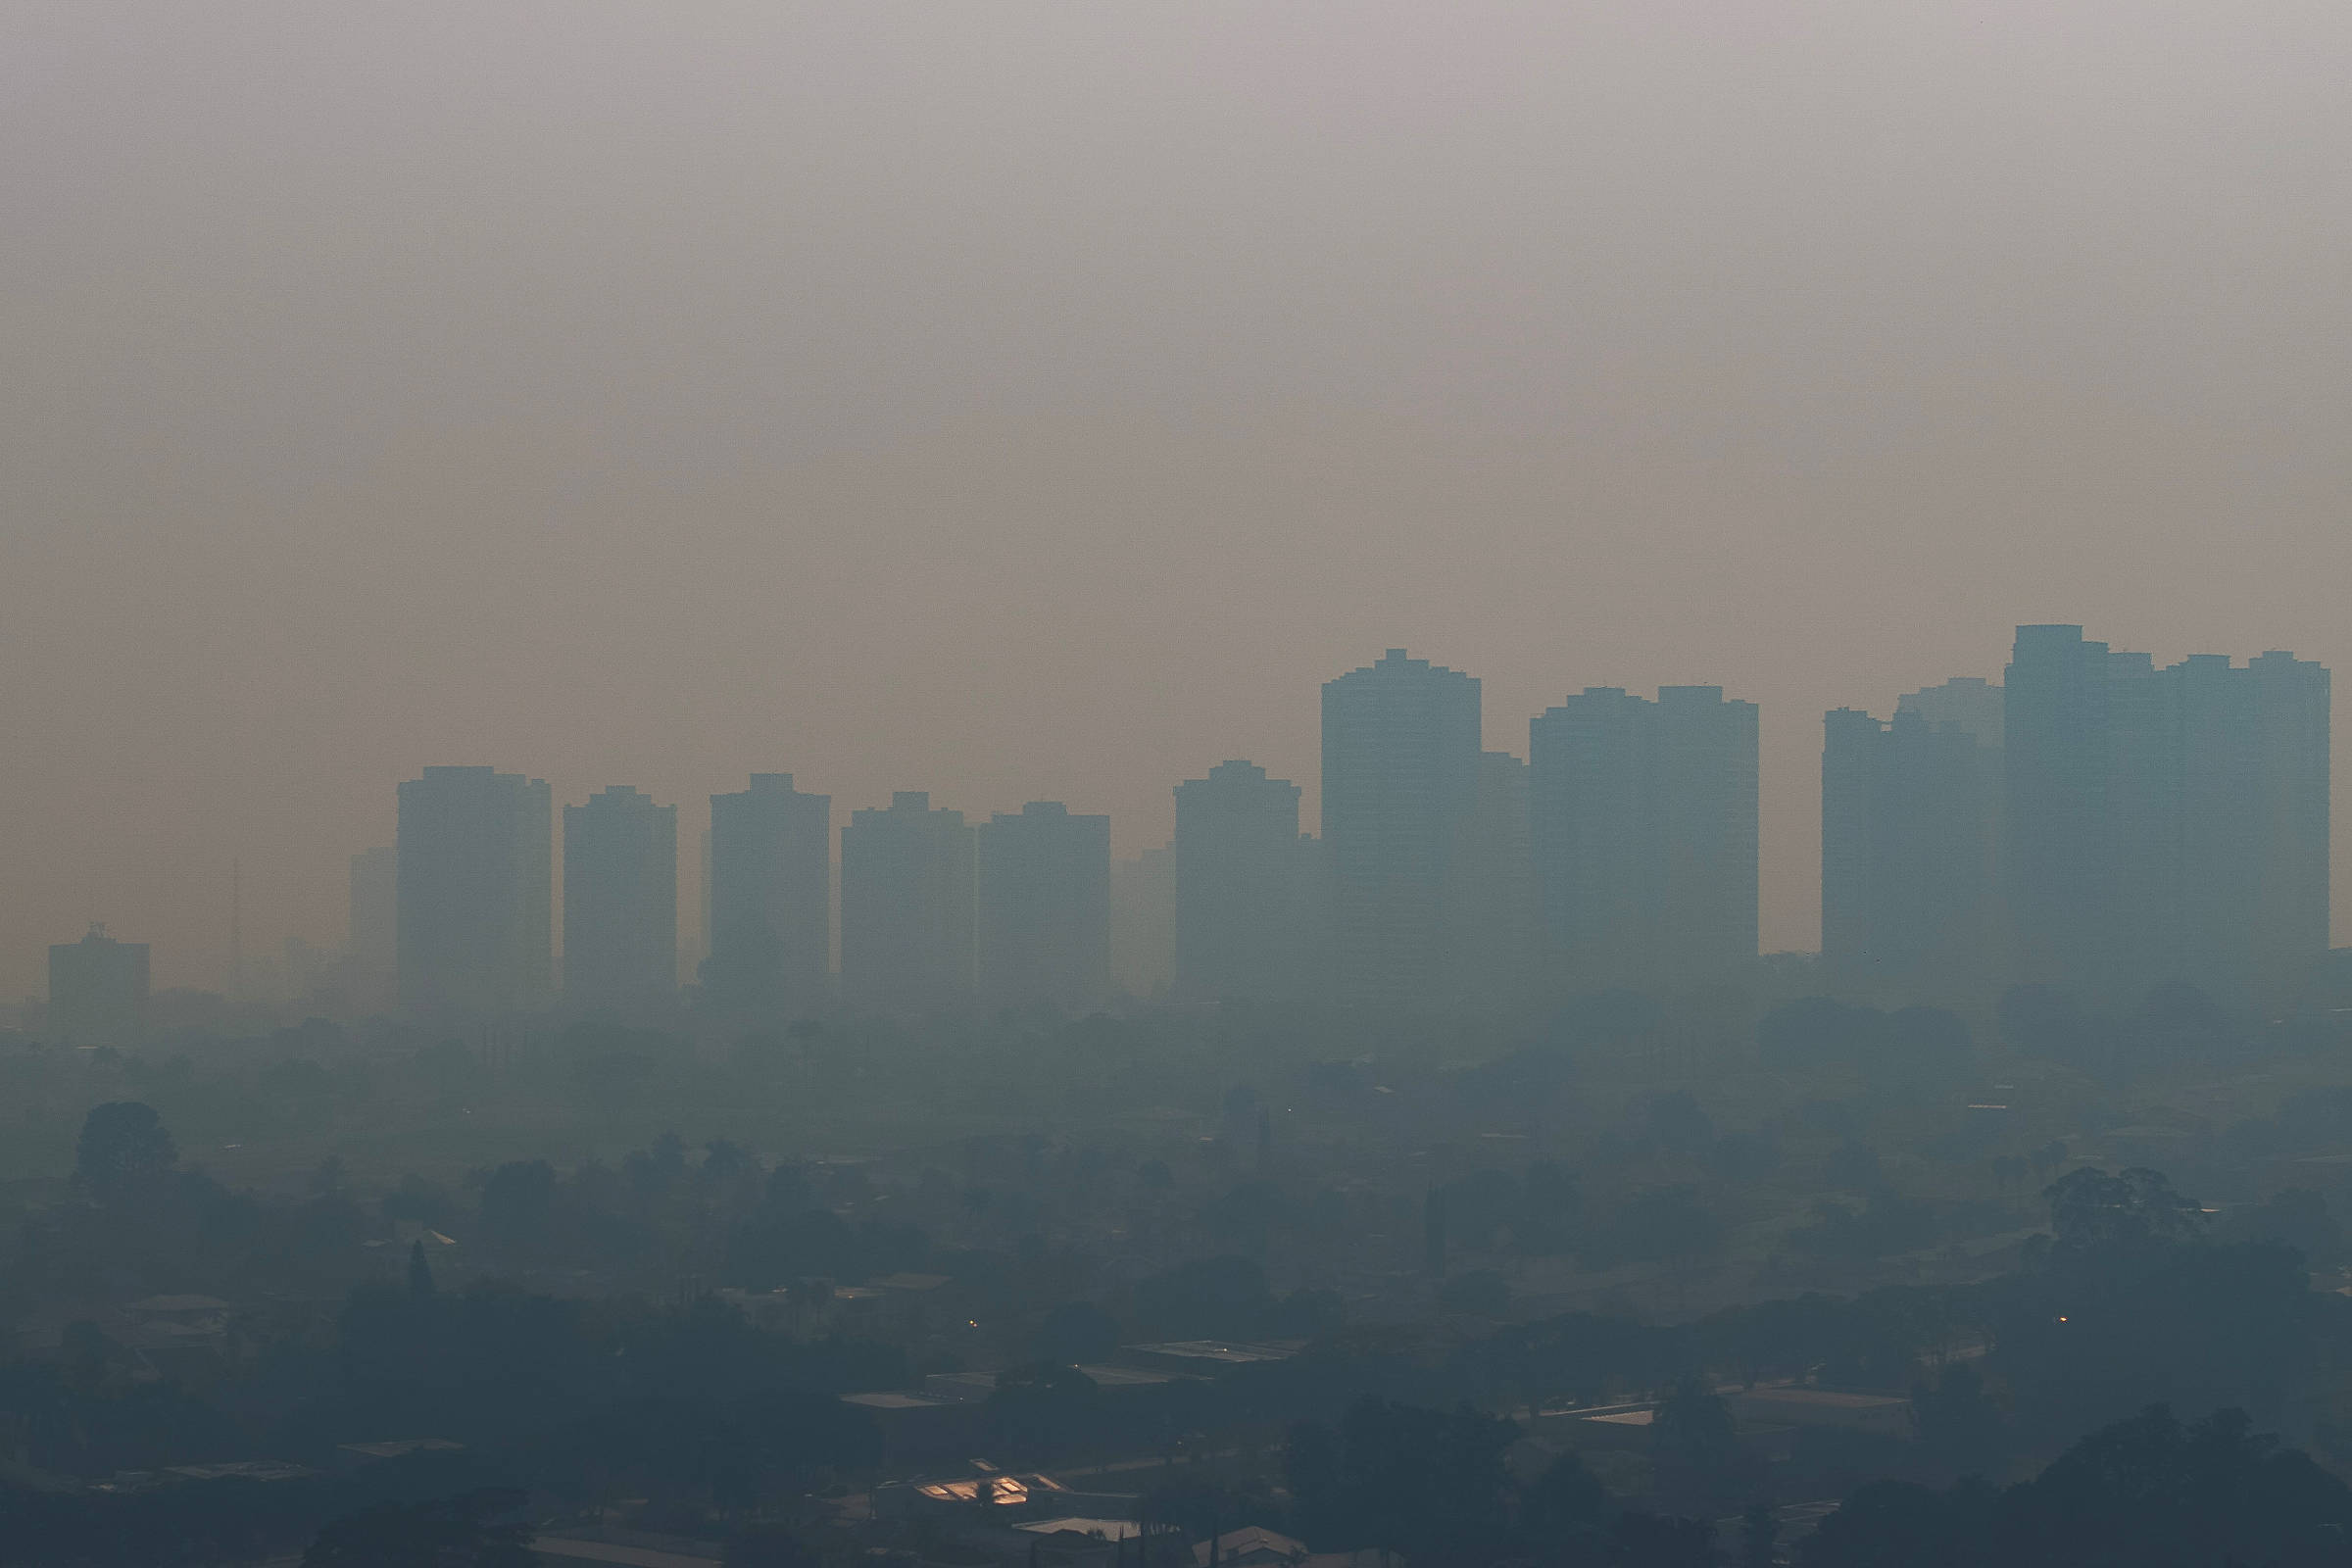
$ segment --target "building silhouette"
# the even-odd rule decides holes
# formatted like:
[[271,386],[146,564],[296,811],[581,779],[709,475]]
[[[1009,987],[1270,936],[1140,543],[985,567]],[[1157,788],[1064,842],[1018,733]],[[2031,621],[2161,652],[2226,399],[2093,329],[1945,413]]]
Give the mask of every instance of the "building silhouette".
[[1981,679],[1961,679],[1901,697],[1890,722],[1845,708],[1825,714],[1822,789],[1822,956],[1833,982],[1900,1002],[1979,994],[2006,971],[2000,854],[2003,785],[2001,689]]
[[1576,988],[1701,983],[1728,976],[1756,956],[1758,895],[1758,717],[1755,704],[1725,700],[1719,686],[1661,687],[1654,703],[1617,688],[1589,688],[1530,721],[1531,844],[1540,903],[1558,982]]
[[677,807],[660,805],[633,787],[613,786],[597,793],[584,805],[564,807],[564,993],[567,1003],[585,1007],[636,1010],[664,1005],[675,996],[677,969]]
[[107,935],[103,923],[93,922],[83,937],[74,943],[51,945],[48,955],[48,1004],[44,1032],[53,1044],[69,1047],[125,1047],[137,1041],[144,1024],[150,986],[150,946],[122,942]]
[[398,787],[396,962],[400,1003],[408,1010],[435,1016],[482,1017],[537,1008],[549,1002],[552,961],[552,801],[547,783],[483,766],[432,767]]
[[710,953],[700,969],[704,1004],[721,1013],[761,1014],[818,1006],[826,996],[830,965],[830,797],[796,790],[791,773],[755,774],[745,792],[710,796],[711,820],[709,884]]
[[1334,989],[1344,1004],[1391,1008],[1448,1003],[1447,901],[1450,859],[1478,801],[1482,753],[1480,685],[1476,678],[1391,649],[1379,661],[1325,683],[1322,694],[1322,831],[1330,894]]
[[997,813],[977,830],[978,979],[982,995],[996,1004],[1050,1004],[1072,1011],[1099,1007],[1109,996],[1109,818],[1105,815],[1073,814],[1059,802],[1030,802],[1017,813]]
[[1312,922],[1307,853],[1299,832],[1300,788],[1247,760],[1228,760],[1175,787],[1174,875],[1175,879],[1174,992],[1187,1000],[1296,998],[1307,981]]
[[950,1004],[970,999],[975,976],[976,835],[959,811],[931,808],[927,792],[897,792],[887,809],[857,809],[841,835],[841,970],[845,995],[867,1006],[902,1009]]
[[2005,689],[1981,677],[1958,677],[1904,695],[1898,699],[1897,712],[1915,714],[1934,726],[1955,728],[1974,737],[1982,746],[1998,753],[2003,745],[2005,701]]
[[2160,669],[2148,655],[2115,651],[2070,624],[2018,627],[2004,708],[2007,882],[2023,978],[2067,986],[2107,1004],[2131,1001],[2158,982],[2187,981],[2232,1003],[2283,1003],[2316,971],[2327,950],[2329,683],[2327,669],[2277,651],[2236,666],[2224,655],[2199,655]]

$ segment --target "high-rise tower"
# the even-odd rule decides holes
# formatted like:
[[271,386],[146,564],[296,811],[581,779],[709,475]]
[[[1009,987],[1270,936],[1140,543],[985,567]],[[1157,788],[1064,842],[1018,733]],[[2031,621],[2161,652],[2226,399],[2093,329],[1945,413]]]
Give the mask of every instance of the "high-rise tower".
[[830,964],[830,797],[796,790],[791,773],[752,774],[747,791],[710,797],[710,955],[701,967],[704,1004],[720,1012],[756,1014],[816,1006],[826,996]]
[[1480,685],[1476,678],[1391,649],[1379,661],[1325,683],[1322,695],[1322,828],[1330,890],[1335,989],[1341,1002],[1382,1007],[1426,1006],[1450,1003],[1447,929],[1449,866],[1463,829],[1478,802],[1482,752]]
[[78,942],[50,946],[48,959],[49,994],[45,1029],[50,1042],[67,1047],[125,1047],[135,1043],[143,1025],[150,988],[150,946],[122,942],[107,935],[103,923],[94,922]]
[[1046,1004],[1076,1011],[1099,1006],[1109,995],[1109,817],[1071,813],[1061,802],[1030,802],[1017,813],[997,813],[977,830],[979,984],[983,995],[997,1004]]
[[396,960],[400,1001],[407,1009],[430,1015],[484,1017],[535,1008],[549,1002],[552,959],[552,800],[547,782],[480,767],[432,767],[398,787]]
[[1247,760],[1228,760],[1175,787],[1175,990],[1180,997],[1199,1000],[1297,998],[1307,985],[1313,916],[1307,882],[1307,856],[1298,830],[1300,788]]
[[1822,810],[1822,956],[1833,979],[1900,1001],[1963,995],[1990,985],[2005,971],[1999,859],[2002,783],[2000,689],[1977,679],[1954,681],[1901,698],[1891,723],[1846,708],[1825,715]]
[[2327,952],[2329,672],[2318,664],[2272,652],[2239,667],[2221,655],[2199,655],[2160,669],[2147,655],[2114,651],[2071,625],[2019,626],[2006,686],[2004,801],[2009,891],[2023,977],[2067,985],[2107,1005],[2132,1002],[2151,984],[2185,979],[2231,1003],[2283,1004]]
[[888,809],[857,809],[842,834],[842,977],[845,994],[865,1004],[899,1010],[969,1000],[975,976],[975,833],[959,811],[931,808],[927,792],[898,792]]
[[564,990],[566,1001],[581,1006],[635,1009],[662,1005],[675,995],[677,967],[677,807],[659,805],[635,788],[614,785],[592,796],[585,805],[564,807]]
[[1654,703],[1615,688],[1590,688],[1530,721],[1531,838],[1542,907],[1562,981],[1574,987],[1692,984],[1724,978],[1756,956],[1758,906],[1758,714],[1754,703],[1726,700],[1719,686],[1661,687]]

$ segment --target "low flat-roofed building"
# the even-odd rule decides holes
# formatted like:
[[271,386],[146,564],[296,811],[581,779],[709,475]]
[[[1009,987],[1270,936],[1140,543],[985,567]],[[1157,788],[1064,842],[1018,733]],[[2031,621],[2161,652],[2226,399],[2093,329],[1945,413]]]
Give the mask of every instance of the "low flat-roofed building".
[[230,1302],[204,1295],[183,1294],[152,1296],[130,1303],[123,1310],[132,1316],[147,1321],[170,1321],[201,1325],[222,1323],[233,1309]]
[[1790,1385],[1762,1385],[1728,1396],[1733,1412],[1742,1424],[1761,1423],[1817,1427],[1832,1426],[1886,1435],[1903,1435],[1909,1430],[1911,1408],[1908,1398],[1892,1395],[1844,1392]]
[[927,1396],[962,1402],[983,1402],[995,1393],[999,1375],[992,1372],[931,1373],[924,1378],[922,1393]]
[[895,1411],[937,1408],[956,1401],[952,1396],[936,1396],[926,1394],[881,1391],[840,1396],[844,1402],[870,1409]]
[[270,1460],[246,1460],[166,1467],[161,1475],[190,1481],[236,1479],[262,1481],[280,1481],[307,1478],[317,1473],[308,1467],[287,1461]]
[[1092,1380],[1103,1392],[1115,1392],[1161,1386],[1177,1381],[1182,1373],[1152,1368],[1139,1368],[1105,1364],[1081,1364],[1074,1369]]
[[[977,1473],[925,1481],[895,1483],[875,1488],[871,1494],[873,1513],[877,1519],[915,1517],[930,1509],[978,1507],[1013,1509],[1026,1507],[1037,1496],[1068,1490],[1043,1474],[1011,1474],[988,1468]],[[927,1400],[941,1408],[955,1408],[953,1400]],[[924,1399],[924,1396],[903,1396],[907,1398]]]
[[613,1564],[623,1568],[721,1568],[719,1556],[619,1543],[548,1536],[534,1537],[530,1548],[541,1563],[567,1568],[582,1562]]
[[1072,1534],[1109,1542],[1120,1542],[1139,1538],[1143,1533],[1143,1526],[1136,1520],[1116,1518],[1062,1517],[1020,1523],[1014,1529],[1040,1535]]
[[1255,1342],[1196,1340],[1122,1347],[1121,1358],[1144,1368],[1208,1376],[1236,1366],[1286,1360],[1297,1354],[1305,1342],[1293,1340]]
[[1645,1407],[1584,1416],[1582,1419],[1592,1423],[1634,1428],[1644,1428],[1654,1425],[1656,1413],[1654,1408]]
[[1304,1543],[1253,1525],[1218,1536],[1214,1540],[1198,1543],[1192,1548],[1194,1562],[1200,1568],[1208,1568],[1213,1562],[1220,1568],[1285,1568],[1306,1562],[1310,1555]]
[[[1104,1364],[1086,1364],[1072,1367],[1105,1393],[1119,1393],[1170,1384],[1187,1374],[1174,1371]],[[999,1387],[1000,1373],[985,1371],[927,1374],[921,1392],[926,1395],[960,1401],[985,1401]]]
[[951,1454],[969,1451],[982,1435],[980,1404],[920,1392],[877,1391],[841,1396],[844,1404],[867,1412],[881,1438],[884,1454],[895,1461],[939,1461]]
[[337,1446],[337,1460],[345,1469],[353,1469],[421,1451],[462,1451],[465,1444],[442,1438],[423,1438],[346,1444]]

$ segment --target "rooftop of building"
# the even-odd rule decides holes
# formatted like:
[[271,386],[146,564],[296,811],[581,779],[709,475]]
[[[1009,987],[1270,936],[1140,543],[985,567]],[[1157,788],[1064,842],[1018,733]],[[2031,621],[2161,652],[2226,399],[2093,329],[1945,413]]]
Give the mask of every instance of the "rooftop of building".
[[1261,1527],[1250,1525],[1197,1544],[1192,1547],[1195,1562],[1204,1568],[1212,1561],[1261,1562],[1271,1558],[1302,1562],[1309,1554],[1304,1543]]

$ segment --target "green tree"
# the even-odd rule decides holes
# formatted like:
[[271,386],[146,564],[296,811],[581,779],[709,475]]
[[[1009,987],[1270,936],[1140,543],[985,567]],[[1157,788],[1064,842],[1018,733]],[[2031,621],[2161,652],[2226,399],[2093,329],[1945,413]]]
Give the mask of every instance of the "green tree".
[[87,1113],[77,1143],[74,1182],[85,1192],[103,1201],[119,1201],[155,1192],[177,1164],[177,1152],[174,1142],[155,1109],[139,1102],[112,1102],[95,1106]]
[[2220,1227],[2222,1240],[2283,1243],[2296,1249],[2314,1265],[2325,1266],[2341,1260],[2346,1254],[2346,1236],[2321,1194],[2307,1189],[2285,1189],[2262,1203],[2229,1213]]
[[1933,1386],[1922,1378],[1912,1389],[1912,1418],[1920,1446],[1942,1464],[1957,1471],[1986,1470],[1997,1464],[2007,1446],[2007,1430],[2001,1409],[1986,1395],[1977,1370],[1966,1361],[1948,1364]]
[[1562,1453],[1521,1491],[1519,1523],[1530,1544],[1545,1554],[1558,1554],[1574,1544],[1592,1544],[1604,1534],[1617,1509],[1609,1492],[1574,1452]]
[[2175,1191],[2164,1174],[2141,1166],[2114,1174],[2086,1166],[2065,1176],[2044,1191],[2060,1250],[2080,1251],[2172,1244],[2192,1239],[2202,1231],[2204,1217],[2198,1203]]
[[557,1180],[553,1167],[545,1160],[506,1162],[490,1172],[482,1186],[480,1215],[485,1228],[499,1241],[514,1244],[544,1241],[552,1215]]
[[763,1526],[740,1534],[728,1540],[722,1554],[722,1568],[816,1568],[822,1558],[798,1534],[779,1526]]
[[302,1559],[302,1568],[533,1568],[535,1561],[525,1525],[497,1522],[522,1504],[521,1493],[487,1489],[457,1497],[417,1502],[385,1502],[334,1520],[321,1529]]
[[2352,1490],[2298,1452],[2279,1449],[2274,1438],[2254,1434],[2243,1410],[2227,1409],[2187,1427],[2160,1404],[2084,1437],[2034,1480],[1998,1492],[1973,1476],[1945,1493],[1903,1483],[1876,1482],[1857,1489],[1803,1545],[1807,1568],[1976,1568],[1992,1561],[2018,1568],[2078,1568],[2089,1564],[2157,1568],[2213,1568],[2231,1563],[2298,1568],[2345,1562],[2344,1521],[2352,1516]]
[[1712,1505],[1743,1490],[1752,1466],[1740,1441],[1729,1405],[1701,1380],[1693,1376],[1675,1383],[1657,1408],[1652,1429],[1660,1492],[1680,1504]]

